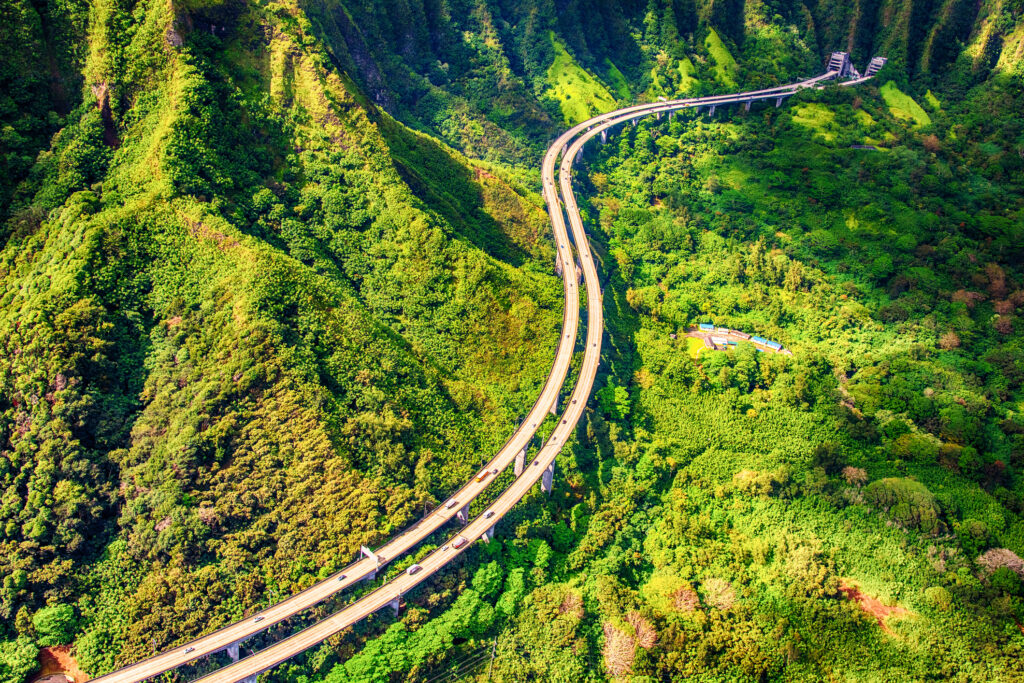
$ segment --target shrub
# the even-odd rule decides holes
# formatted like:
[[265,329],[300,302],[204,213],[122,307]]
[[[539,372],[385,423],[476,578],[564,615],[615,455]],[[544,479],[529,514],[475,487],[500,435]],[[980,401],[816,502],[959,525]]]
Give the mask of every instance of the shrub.
[[916,528],[928,533],[939,533],[945,526],[939,519],[940,509],[931,492],[920,482],[904,478],[887,478],[872,483],[865,490],[866,499],[869,503],[886,511],[894,521],[906,528]]

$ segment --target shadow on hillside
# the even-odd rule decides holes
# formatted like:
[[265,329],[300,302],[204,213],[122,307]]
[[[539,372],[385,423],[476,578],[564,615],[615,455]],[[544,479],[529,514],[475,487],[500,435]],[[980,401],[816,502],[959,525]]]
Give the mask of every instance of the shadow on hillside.
[[531,254],[510,235],[511,225],[502,226],[488,211],[483,192],[472,167],[461,163],[447,150],[435,141],[423,135],[418,135],[387,117],[383,117],[379,123],[379,128],[391,151],[394,163],[401,176],[416,196],[445,219],[459,236],[493,257],[517,267],[530,259]]

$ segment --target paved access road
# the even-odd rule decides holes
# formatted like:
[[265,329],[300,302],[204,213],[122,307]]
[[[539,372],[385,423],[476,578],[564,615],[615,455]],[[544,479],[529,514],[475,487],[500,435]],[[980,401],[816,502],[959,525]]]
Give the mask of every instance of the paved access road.
[[[834,71],[786,86],[733,94],[637,105],[606,113],[575,126],[553,142],[542,162],[542,188],[551,219],[563,276],[565,300],[562,332],[552,369],[539,398],[522,424],[485,469],[504,469],[527,447],[547,413],[555,406],[575,351],[579,320],[579,295],[572,250],[562,206],[562,198],[586,284],[588,321],[583,360],[578,381],[553,432],[535,458],[487,510],[495,514],[485,519],[483,514],[474,519],[445,545],[420,561],[423,570],[413,575],[403,574],[331,616],[263,650],[200,679],[197,683],[236,683],[268,670],[381,609],[397,603],[401,596],[437,572],[470,546],[457,550],[450,545],[459,535],[471,541],[490,533],[497,522],[540,480],[576,427],[593,388],[599,362],[603,327],[602,298],[597,271],[572,189],[572,165],[584,145],[600,132],[642,116],[701,106],[736,104],[783,98],[837,77]],[[378,570],[378,561],[366,557],[323,581],[250,617],[183,645],[96,679],[105,683],[135,683],[237,643],[324,600]],[[490,476],[482,482],[471,481],[443,504],[376,551],[380,562],[387,563],[415,546],[451,519],[495,478]],[[554,183],[555,166],[561,156],[558,188]],[[852,85],[869,79],[864,78],[845,83]]]

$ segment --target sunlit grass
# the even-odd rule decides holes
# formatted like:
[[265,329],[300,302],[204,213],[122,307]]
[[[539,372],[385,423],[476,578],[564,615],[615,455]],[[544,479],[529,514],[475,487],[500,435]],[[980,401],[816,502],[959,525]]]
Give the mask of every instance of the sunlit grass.
[[615,99],[598,79],[578,65],[552,33],[551,38],[555,53],[555,58],[547,73],[547,78],[550,86],[546,94],[558,100],[565,122],[570,125],[579,123],[598,113],[610,111],[616,107]]
[[889,81],[881,87],[880,91],[890,111],[895,117],[915,122],[919,126],[929,125],[931,121],[930,117],[918,103],[910,96],[900,90],[893,81]]

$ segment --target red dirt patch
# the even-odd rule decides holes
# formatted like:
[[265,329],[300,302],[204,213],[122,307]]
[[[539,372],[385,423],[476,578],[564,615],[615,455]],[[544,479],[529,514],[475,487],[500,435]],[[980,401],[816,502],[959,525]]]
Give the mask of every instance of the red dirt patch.
[[65,646],[46,647],[41,649],[38,656],[40,671],[30,680],[35,683],[47,680],[51,683],[60,683],[62,673],[63,680],[72,681],[76,683],[84,683],[90,678],[79,668],[77,663],[70,653],[72,646],[64,645]]
[[885,619],[890,616],[895,616],[899,617],[911,614],[907,609],[900,607],[889,607],[876,598],[866,595],[854,584],[845,580],[841,580],[839,588],[848,599],[856,600],[861,609],[875,618],[881,628],[889,635],[893,635],[891,628],[885,623]]

